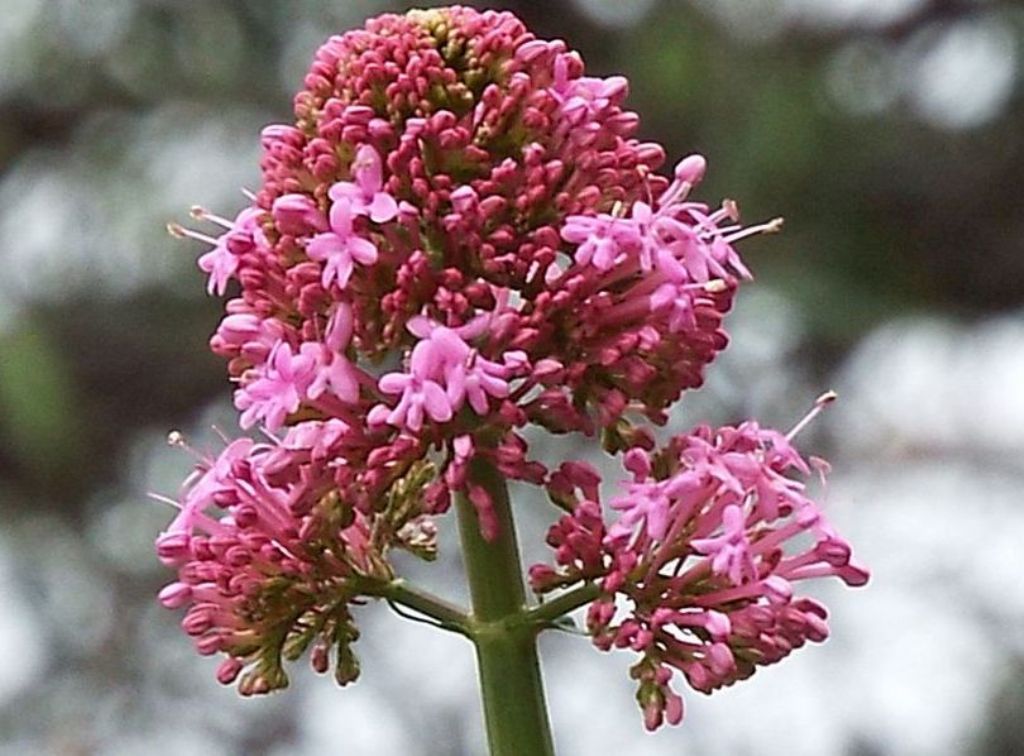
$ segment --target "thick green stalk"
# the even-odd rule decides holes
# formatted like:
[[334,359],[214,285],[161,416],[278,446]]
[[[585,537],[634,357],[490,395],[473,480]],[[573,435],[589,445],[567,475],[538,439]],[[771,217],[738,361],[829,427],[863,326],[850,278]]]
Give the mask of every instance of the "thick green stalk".
[[492,498],[500,529],[497,539],[490,543],[481,536],[476,511],[468,499],[460,495],[457,502],[458,517],[463,555],[473,606],[471,633],[476,649],[485,720],[491,756],[553,756],[554,752],[536,645],[537,625],[522,621],[526,606],[519,553],[506,484],[499,473],[486,461],[475,459],[469,472],[472,480],[486,489]]

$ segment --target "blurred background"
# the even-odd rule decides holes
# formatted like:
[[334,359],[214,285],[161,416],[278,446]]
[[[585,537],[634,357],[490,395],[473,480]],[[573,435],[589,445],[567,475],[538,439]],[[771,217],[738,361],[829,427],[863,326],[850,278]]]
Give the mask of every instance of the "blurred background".
[[[789,427],[824,388],[837,388],[842,401],[801,438],[802,449],[832,459],[828,509],[875,575],[867,589],[819,588],[832,610],[833,638],[710,698],[690,692],[685,725],[645,735],[632,696],[628,654],[600,654],[577,636],[548,634],[542,647],[550,702],[561,754],[1024,754],[1024,442],[1024,7],[994,0],[525,0],[487,4],[516,11],[542,38],[562,37],[582,52],[593,74],[625,73],[633,83],[629,103],[643,117],[642,136],[664,142],[672,159],[700,150],[712,166],[699,196],[738,198],[748,220],[786,215],[786,234],[744,244],[742,251],[757,276],[731,317],[732,347],[711,369],[707,387],[679,405],[675,427],[758,416],[766,424]],[[205,348],[221,306],[205,296],[195,246],[167,238],[163,225],[199,203],[231,215],[245,202],[238,189],[258,183],[258,131],[264,124],[289,119],[291,94],[320,41],[373,15],[410,5],[373,0],[3,0],[0,16],[0,639],[0,754],[348,754],[456,756],[484,753],[471,648],[460,640],[369,607],[362,613],[364,678],[348,691],[303,672],[285,694],[249,702],[213,681],[214,661],[199,658],[154,593],[170,577],[152,555],[152,540],[172,514],[145,493],[174,495],[192,460],[164,443],[168,429],[180,428],[200,447],[216,447],[211,425],[236,432],[223,367]],[[519,490],[527,561],[546,557],[540,538],[550,511]],[[465,595],[452,547],[424,579],[449,596]],[[580,453],[574,440],[559,439],[535,450],[548,458]]]

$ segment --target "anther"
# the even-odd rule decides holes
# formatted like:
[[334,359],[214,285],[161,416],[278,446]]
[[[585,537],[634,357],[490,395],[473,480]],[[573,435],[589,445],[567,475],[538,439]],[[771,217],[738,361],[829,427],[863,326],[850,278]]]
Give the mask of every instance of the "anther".
[[729,287],[728,283],[722,279],[712,279],[703,284],[704,291],[711,293],[720,293],[726,291]]
[[812,408],[786,435],[786,439],[790,441],[821,413],[827,406],[831,404],[838,398],[838,394],[834,390],[829,390],[821,395],[816,399]]
[[169,234],[176,238],[188,238],[204,242],[213,246],[217,245],[217,240],[210,236],[184,227],[177,223],[171,222],[166,227]]

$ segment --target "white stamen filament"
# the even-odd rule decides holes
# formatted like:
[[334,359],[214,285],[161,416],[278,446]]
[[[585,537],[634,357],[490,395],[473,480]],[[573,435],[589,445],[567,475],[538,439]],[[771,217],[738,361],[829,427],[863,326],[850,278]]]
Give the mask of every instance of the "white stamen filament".
[[738,232],[725,237],[724,238],[727,243],[733,243],[747,237],[763,233],[767,234],[780,232],[784,224],[784,219],[779,217],[760,225],[750,227]]
[[152,492],[145,494],[151,499],[158,502],[169,505],[177,509],[181,509],[180,503],[166,496]]
[[197,220],[206,220],[214,223],[228,229],[233,228],[234,224],[227,219],[213,213],[205,208],[197,205],[190,208],[190,215]]
[[817,398],[811,410],[786,434],[785,438],[790,441],[817,417],[825,408],[836,400],[839,397],[835,391],[829,390]]
[[215,246],[218,242],[214,238],[172,222],[167,224],[167,229],[171,236],[178,238],[190,238]]

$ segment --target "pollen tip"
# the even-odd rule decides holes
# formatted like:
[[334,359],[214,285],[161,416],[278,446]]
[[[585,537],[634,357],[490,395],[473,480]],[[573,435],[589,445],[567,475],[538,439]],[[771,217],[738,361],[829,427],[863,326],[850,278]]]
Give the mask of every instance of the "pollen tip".
[[172,237],[180,239],[186,238],[187,236],[186,230],[180,224],[173,222],[169,222],[166,226],[167,231]]
[[823,407],[834,402],[838,399],[838,394],[833,390],[829,390],[818,397],[815,402],[815,406]]

